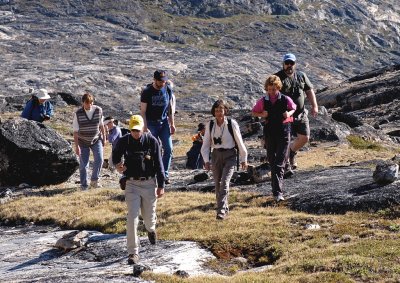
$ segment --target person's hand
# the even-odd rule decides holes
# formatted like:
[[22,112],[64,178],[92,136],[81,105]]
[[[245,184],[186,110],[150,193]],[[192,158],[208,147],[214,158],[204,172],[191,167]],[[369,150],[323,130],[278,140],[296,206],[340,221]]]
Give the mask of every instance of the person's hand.
[[285,111],[283,114],[283,118],[286,119],[289,117],[288,112],[289,111]]
[[170,132],[172,136],[175,132],[176,130],[176,129],[174,125],[171,125],[170,128]]
[[76,155],[80,156],[81,152],[80,150],[80,146],[78,145],[75,146],[75,151]]
[[311,113],[313,117],[316,117],[318,114],[318,106],[313,107],[311,109]]
[[164,188],[157,188],[157,189],[156,193],[158,198],[160,198],[164,195],[165,191],[164,193]]
[[210,162],[206,162],[204,165],[204,169],[208,171],[209,171],[211,166],[210,167]]
[[261,114],[262,119],[263,118],[267,118],[268,116],[268,112],[264,110]]
[[241,166],[242,170],[246,170],[248,165],[247,162],[241,162]]
[[121,162],[115,165],[116,170],[120,173],[122,173],[127,169],[125,165]]

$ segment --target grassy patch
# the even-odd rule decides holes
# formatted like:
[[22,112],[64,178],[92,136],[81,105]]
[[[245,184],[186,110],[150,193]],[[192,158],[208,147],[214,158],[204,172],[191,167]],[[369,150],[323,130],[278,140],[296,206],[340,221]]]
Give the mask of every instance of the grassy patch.
[[358,136],[353,135],[349,135],[347,138],[351,145],[353,147],[356,149],[367,149],[372,150],[379,151],[383,150],[383,148],[380,144],[370,141],[368,141]]
[[[215,196],[211,193],[181,192],[168,192],[158,203],[158,232],[160,239],[171,240],[191,240],[210,250],[218,258],[207,263],[208,267],[230,277],[199,277],[186,280],[171,276],[147,273],[144,278],[161,282],[335,282],[378,281],[386,277],[395,282],[400,279],[400,248],[399,217],[387,219],[387,213],[382,212],[377,214],[361,213],[348,213],[344,215],[311,215],[292,211],[281,205],[276,207],[271,198],[254,194],[233,191],[229,198],[231,210],[228,219],[222,222],[215,220]],[[47,193],[23,198],[3,204],[0,213],[0,219],[9,223],[26,222],[57,224],[67,229],[91,229],[109,233],[124,233],[126,222],[126,208],[122,191],[114,189],[104,189],[82,192],[70,188],[62,189],[48,188]],[[240,274],[236,272],[264,265],[271,265],[264,272]],[[312,231],[304,228],[307,223],[316,223],[322,226],[320,230]],[[245,257],[248,263],[235,262],[235,257]]]

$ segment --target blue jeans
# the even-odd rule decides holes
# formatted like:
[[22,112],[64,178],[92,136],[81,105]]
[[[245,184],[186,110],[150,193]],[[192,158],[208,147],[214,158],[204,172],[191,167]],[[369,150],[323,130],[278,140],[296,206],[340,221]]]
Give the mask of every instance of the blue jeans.
[[87,171],[89,166],[89,162],[90,150],[92,150],[94,159],[92,173],[91,177],[91,181],[96,181],[99,179],[100,171],[102,167],[103,161],[103,146],[101,140],[98,140],[96,143],[89,147],[84,146],[80,146],[81,151],[79,168],[80,172],[80,181],[82,189],[88,187],[87,176]]
[[168,119],[166,119],[162,121],[147,121],[147,126],[150,131],[155,138],[160,140],[163,148],[163,155],[162,157],[165,174],[165,177],[168,179],[169,174],[168,173],[172,158],[172,151],[173,147],[172,145],[172,141]]

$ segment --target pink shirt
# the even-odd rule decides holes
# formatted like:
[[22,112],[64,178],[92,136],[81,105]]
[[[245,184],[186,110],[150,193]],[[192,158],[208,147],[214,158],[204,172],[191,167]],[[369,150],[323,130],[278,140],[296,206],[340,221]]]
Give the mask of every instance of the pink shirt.
[[[257,101],[252,110],[254,112],[258,113],[262,113],[264,110],[264,96]],[[286,96],[287,100],[287,103],[288,111],[295,110],[296,110],[297,106],[290,97]],[[273,106],[275,104],[278,98],[278,95],[271,97],[270,95],[269,98]]]

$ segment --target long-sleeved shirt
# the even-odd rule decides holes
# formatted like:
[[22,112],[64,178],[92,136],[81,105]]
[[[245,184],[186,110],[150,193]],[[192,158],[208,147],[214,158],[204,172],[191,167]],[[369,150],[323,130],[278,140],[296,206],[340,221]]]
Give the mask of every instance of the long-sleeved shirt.
[[[235,141],[236,141],[239,151],[239,162],[247,162],[247,150],[244,144],[240,131],[239,125],[235,120],[231,119],[232,128],[235,140],[234,140],[228,129],[228,122],[225,116],[224,123],[219,127],[216,120],[214,120],[214,125],[210,133],[210,121],[207,123],[202,145],[201,152],[204,162],[210,162],[210,147],[215,149],[220,148],[230,149],[235,147]],[[215,144],[213,137],[217,138],[221,137],[221,144]]]
[[108,136],[108,140],[111,145],[112,143],[112,147],[113,149],[116,145],[119,139],[120,138],[122,137],[122,133],[120,127],[118,126],[114,126],[109,132]]
[[46,100],[43,104],[39,104],[39,103],[34,101],[34,99],[30,99],[26,104],[24,109],[21,115],[22,118],[25,118],[29,120],[33,120],[38,122],[42,122],[45,120],[45,116],[49,117],[53,116],[53,107],[50,101]]
[[149,154],[152,161],[153,166],[152,171],[154,173],[153,178],[156,174],[157,182],[157,186],[160,188],[164,188],[165,184],[165,176],[160,147],[158,141],[150,134],[144,134],[137,140],[134,139],[131,134],[127,134],[119,139],[114,149],[113,148],[112,158],[113,164],[117,164],[121,162],[122,156],[124,156],[124,163],[127,169],[124,173],[127,177],[132,177],[138,172],[133,172],[134,168],[128,165],[138,161],[131,159],[135,152],[145,151],[149,150]]

